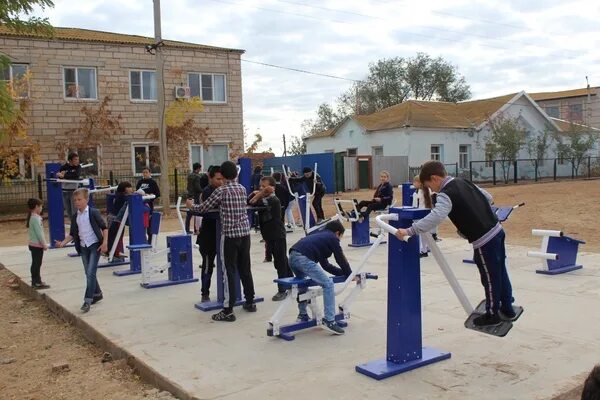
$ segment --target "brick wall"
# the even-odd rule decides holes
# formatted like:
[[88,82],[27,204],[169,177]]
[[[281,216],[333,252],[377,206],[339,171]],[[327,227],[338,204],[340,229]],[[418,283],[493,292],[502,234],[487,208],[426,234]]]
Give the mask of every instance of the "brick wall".
[[[13,63],[28,63],[32,76],[30,94],[32,102],[29,118],[29,135],[40,143],[42,161],[63,161],[55,149],[56,141],[65,139],[65,131],[77,126],[82,116],[80,110],[85,104],[96,108],[105,96],[111,96],[110,110],[123,116],[124,134],[113,144],[102,144],[100,151],[100,174],[107,174],[109,170],[125,173],[132,173],[132,143],[147,143],[146,133],[157,126],[157,102],[135,102],[130,99],[129,74],[130,69],[144,69],[155,70],[155,58],[146,52],[142,45],[137,46],[99,43],[6,38],[0,36],[0,49],[10,57]],[[174,100],[174,85],[187,85],[188,72],[219,73],[226,74],[226,104],[205,104],[205,111],[196,117],[197,124],[210,127],[210,141],[229,143],[231,151],[240,152],[243,147],[243,125],[240,53],[236,51],[169,48],[165,49],[165,68],[164,79],[166,107]],[[81,100],[65,99],[63,93],[63,66],[96,67],[98,100]],[[170,161],[176,161],[181,165],[188,166],[189,154],[170,154]]]

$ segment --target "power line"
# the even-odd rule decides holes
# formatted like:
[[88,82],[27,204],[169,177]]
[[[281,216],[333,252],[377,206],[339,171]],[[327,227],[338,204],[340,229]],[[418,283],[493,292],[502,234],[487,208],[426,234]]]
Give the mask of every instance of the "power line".
[[330,78],[358,83],[363,82],[360,80],[352,79],[333,75],[329,74],[315,72],[301,69],[297,68],[288,67],[267,63],[251,60],[240,58],[242,62],[243,61],[249,63],[261,65],[290,71],[302,73]]

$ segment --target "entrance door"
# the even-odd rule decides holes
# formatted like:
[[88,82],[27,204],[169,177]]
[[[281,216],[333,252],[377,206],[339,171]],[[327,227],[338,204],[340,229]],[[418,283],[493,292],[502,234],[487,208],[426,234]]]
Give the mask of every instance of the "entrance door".
[[359,188],[362,189],[370,189],[370,181],[369,164],[369,160],[367,159],[360,159],[358,160],[359,178]]
[[344,157],[347,152],[340,152],[335,154],[335,163],[334,161],[335,169],[335,192],[343,192],[345,188],[344,175]]

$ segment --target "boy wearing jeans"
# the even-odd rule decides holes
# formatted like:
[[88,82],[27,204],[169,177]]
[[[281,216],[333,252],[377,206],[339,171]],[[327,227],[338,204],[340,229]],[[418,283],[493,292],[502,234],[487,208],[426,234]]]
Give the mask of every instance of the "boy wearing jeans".
[[[324,316],[321,327],[337,335],[344,334],[344,330],[335,322],[335,296],[334,283],[326,273],[326,271],[336,276],[349,276],[352,272],[349,264],[344,255],[339,241],[345,230],[340,221],[330,221],[322,230],[308,235],[292,246],[289,252],[289,258],[290,266],[295,275],[300,278],[305,277],[311,278],[323,288]],[[303,301],[298,304],[299,312],[298,321],[308,321],[307,302]],[[339,268],[329,263],[328,258],[333,254]]]
[[[486,305],[486,313],[473,320],[474,325],[482,327],[500,325],[503,320],[511,320],[516,317],[513,307],[512,287],[505,264],[505,233],[491,207],[492,197],[488,192],[478,187],[468,180],[447,176],[444,165],[438,161],[428,161],[423,166],[420,173],[420,181],[426,187],[437,193],[437,200],[430,214],[415,223],[409,229],[398,229],[396,235],[401,241],[404,236],[428,233],[448,216],[456,227],[460,235],[465,238],[473,245],[475,262],[478,268],[485,293]],[[429,196],[429,190],[423,190],[425,197]]]
[[84,302],[81,308],[83,313],[89,312],[91,304],[98,302],[103,298],[102,292],[98,283],[96,275],[99,258],[101,253],[107,253],[107,241],[108,231],[105,223],[98,209],[88,206],[89,194],[88,189],[81,188],[74,191],[73,196],[73,202],[77,211],[73,216],[71,220],[70,232],[63,241],[56,241],[56,246],[61,247],[73,240],[77,251],[81,256],[86,276],[86,289],[84,297]]
[[230,161],[226,161],[221,166],[221,173],[225,181],[223,185],[215,189],[208,199],[197,205],[193,205],[193,200],[189,199],[186,202],[187,207],[193,211],[201,213],[218,208],[220,216],[221,228],[221,241],[220,252],[226,272],[223,276],[224,282],[224,308],[218,313],[213,315],[212,319],[216,321],[231,322],[236,320],[233,310],[236,300],[235,273],[237,269],[243,287],[245,302],[243,309],[249,312],[256,312],[256,307],[254,300],[255,293],[251,270],[250,253],[250,226],[246,208],[247,197],[245,188],[235,181],[237,174],[236,165]]

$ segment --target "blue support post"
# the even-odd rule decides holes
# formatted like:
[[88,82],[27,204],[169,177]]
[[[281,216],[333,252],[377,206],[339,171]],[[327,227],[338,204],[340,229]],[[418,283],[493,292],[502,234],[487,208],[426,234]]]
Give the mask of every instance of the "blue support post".
[[193,277],[193,263],[191,235],[176,235],[174,236],[167,236],[166,240],[169,251],[167,256],[169,264],[168,273],[168,278],[165,280],[139,284],[144,288],[149,289],[195,282],[200,279]]
[[[218,212],[209,212],[211,213],[202,214],[203,218],[217,219],[216,234],[216,273],[217,301],[201,302],[195,303],[194,307],[204,312],[222,309],[224,306],[224,299],[225,299],[223,274],[225,273],[221,250],[221,224]],[[235,282],[236,294],[236,299],[235,306],[239,306],[245,304],[245,299],[242,298],[242,294],[239,276],[236,272]],[[255,296],[254,301],[256,303],[263,302],[265,298],[261,297]]]
[[55,241],[64,241],[65,235],[64,210],[62,196],[62,187],[60,183],[51,181],[51,179],[55,178],[55,174],[60,171],[61,164],[57,163],[47,163],[45,173],[47,193],[48,224],[49,228],[50,244],[51,248],[55,248]]
[[249,158],[245,158],[243,157],[238,159],[238,163],[240,167],[240,171],[238,181],[241,185],[245,187],[247,194],[250,194],[252,190],[251,189],[252,164],[252,160]]
[[[138,245],[147,244],[146,230],[143,223],[143,216],[145,207],[142,195],[135,193],[127,196],[127,198],[129,209],[129,214],[128,218],[129,224],[129,240],[130,245]],[[130,251],[130,269],[117,271],[113,271],[114,276],[126,276],[141,273],[141,253],[138,251]]]
[[372,245],[370,238],[370,233],[369,216],[365,215],[364,219],[361,221],[353,221],[351,230],[352,234],[352,242],[348,245],[351,247],[364,247]]
[[416,189],[414,187],[411,182],[409,182],[401,184],[402,190],[402,206],[405,207],[412,207],[413,201],[413,195]]
[[540,269],[536,270],[537,274],[554,275],[560,274],[583,268],[581,264],[577,264],[577,258],[578,248],[580,244],[585,244],[585,241],[578,240],[567,236],[562,236],[558,237],[549,237],[546,253],[557,254],[557,259],[555,260],[549,259],[545,261],[547,269]]
[[[422,346],[421,301],[420,274],[419,239],[416,235],[407,242],[401,241],[394,236],[390,234],[388,250],[388,284],[387,323],[387,350],[385,358],[357,365],[356,371],[378,380],[386,378],[452,357],[450,353]],[[412,221],[424,218],[430,210],[418,209],[411,209],[391,208],[389,212],[399,214],[399,220],[391,223],[395,228],[406,228],[412,225]]]
[[[315,226],[316,222],[312,211],[311,206],[307,201],[307,194],[298,197],[298,203],[302,220],[304,225],[305,231],[309,228]],[[308,206],[309,212],[309,221],[306,221],[306,212]]]

